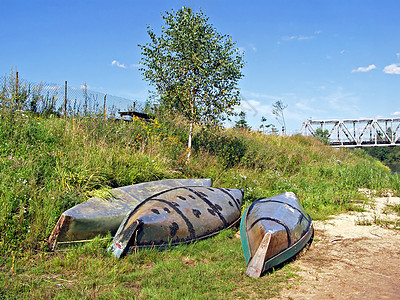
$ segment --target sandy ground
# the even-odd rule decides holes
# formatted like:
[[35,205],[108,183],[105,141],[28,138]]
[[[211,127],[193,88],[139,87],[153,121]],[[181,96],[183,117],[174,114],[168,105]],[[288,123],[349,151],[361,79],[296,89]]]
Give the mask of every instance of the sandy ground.
[[302,253],[292,264],[299,269],[300,283],[298,284],[296,279],[289,289],[285,289],[276,299],[400,299],[400,228],[386,221],[397,221],[397,226],[400,226],[400,215],[389,213],[386,206],[400,203],[400,198],[389,197],[376,198],[372,200],[370,205],[363,205],[367,211],[362,213],[356,212],[338,215],[327,221],[313,221],[315,232],[314,240],[308,251]]

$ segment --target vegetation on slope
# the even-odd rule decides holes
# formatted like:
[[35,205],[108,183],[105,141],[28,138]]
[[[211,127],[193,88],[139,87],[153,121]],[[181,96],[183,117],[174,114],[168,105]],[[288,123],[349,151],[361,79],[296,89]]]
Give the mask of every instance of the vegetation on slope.
[[[106,120],[95,116],[61,118],[4,108],[0,110],[0,174],[0,251],[0,296],[13,297],[19,293],[33,298],[53,297],[92,298],[96,296],[107,298],[132,295],[140,297],[158,297],[162,294],[170,298],[208,296],[213,299],[227,294],[237,297],[267,297],[279,290],[279,283],[295,275],[288,265],[281,274],[274,274],[261,281],[253,282],[244,275],[245,268],[239,242],[232,229],[211,239],[163,252],[146,251],[118,262],[105,252],[107,242],[98,240],[67,252],[49,253],[46,249],[46,240],[61,213],[95,194],[110,188],[166,178],[213,178],[213,186],[245,189],[245,205],[261,197],[292,190],[299,196],[305,209],[315,219],[352,208],[353,199],[360,199],[358,188],[399,190],[399,180],[389,169],[363,152],[329,148],[313,138],[298,136],[283,137],[233,129],[197,129],[194,136],[194,153],[190,162],[186,163],[187,124],[178,117],[171,119],[156,118],[151,122],[136,120],[132,122]],[[171,279],[165,283],[165,275]]]
[[264,135],[257,132],[230,130],[199,130],[194,137],[196,153],[188,164],[184,163],[186,128],[182,121],[161,123],[156,119],[152,122],[136,121],[127,123],[107,121],[93,117],[63,119],[51,117],[38,117],[25,112],[9,112],[3,111],[1,115],[0,134],[4,142],[1,146],[1,200],[3,204],[1,214],[1,249],[6,252],[20,248],[21,244],[30,248],[43,248],[42,243],[48,235],[62,211],[88,198],[96,190],[128,185],[140,182],[169,178],[192,177],[212,178],[215,186],[245,189],[245,199],[248,203],[260,197],[291,190],[300,196],[305,207],[315,219],[322,217],[336,209],[348,209],[350,200],[355,197],[359,187],[378,189],[389,187],[395,190],[397,181],[383,165],[361,153],[334,149],[324,146],[314,139],[300,136],[285,137]]
[[368,154],[384,163],[386,165],[391,167],[392,171],[394,171],[399,172],[400,162],[400,148],[398,147],[370,147],[368,148],[364,148],[364,151]]

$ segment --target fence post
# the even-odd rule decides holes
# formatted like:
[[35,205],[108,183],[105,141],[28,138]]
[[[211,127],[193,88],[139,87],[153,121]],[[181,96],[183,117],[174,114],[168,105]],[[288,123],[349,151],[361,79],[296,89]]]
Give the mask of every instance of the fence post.
[[106,120],[106,115],[107,111],[106,106],[106,100],[107,94],[105,94],[104,97],[103,109],[104,121]]
[[16,94],[18,94],[18,90],[19,80],[19,74],[17,70],[16,73]]
[[67,114],[67,81],[65,81],[65,85],[64,96],[64,115],[66,118]]
[[19,81],[19,76],[18,71],[16,71],[15,84],[14,101],[17,105],[17,110],[21,109],[20,108],[18,93]]

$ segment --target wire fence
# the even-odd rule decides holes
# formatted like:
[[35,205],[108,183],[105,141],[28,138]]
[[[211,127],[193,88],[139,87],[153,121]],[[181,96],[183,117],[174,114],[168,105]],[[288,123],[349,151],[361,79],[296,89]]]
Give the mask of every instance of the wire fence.
[[143,111],[144,107],[144,102],[111,95],[105,93],[89,90],[86,83],[79,87],[75,87],[69,86],[67,80],[62,84],[49,83],[45,82],[36,83],[19,78],[18,71],[7,76],[0,77],[0,108],[10,108],[22,110],[27,110],[38,113],[51,113],[68,116],[78,115],[83,116],[96,114],[103,115],[109,118],[120,118],[119,111]]

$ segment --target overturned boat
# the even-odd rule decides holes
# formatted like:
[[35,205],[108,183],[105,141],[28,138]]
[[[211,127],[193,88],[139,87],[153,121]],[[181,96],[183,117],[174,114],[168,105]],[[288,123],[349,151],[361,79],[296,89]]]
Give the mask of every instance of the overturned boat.
[[311,242],[313,235],[313,230],[312,221],[310,217],[302,208],[296,195],[290,192],[286,192],[269,198],[261,198],[252,203],[245,211],[242,216],[240,226],[240,233],[242,245],[247,267],[246,274],[251,277],[259,277],[262,273],[294,256],[304,248],[307,243]]
[[113,243],[109,249],[118,258],[133,250],[146,247],[167,247],[183,243],[187,243],[211,236],[233,225],[240,219],[243,191],[238,189],[229,189],[210,187],[199,187],[177,187],[160,193],[149,198],[141,203],[125,217],[114,238]]
[[68,243],[91,239],[98,235],[105,235],[109,232],[114,235],[125,216],[139,204],[147,198],[175,187],[190,186],[204,186],[209,187],[212,183],[212,179],[167,179],[158,181],[146,182],[118,188],[111,189],[109,197],[105,199],[98,197],[94,197],[65,211],[61,216],[55,226],[48,240],[48,245],[51,250],[54,250],[57,244]]

